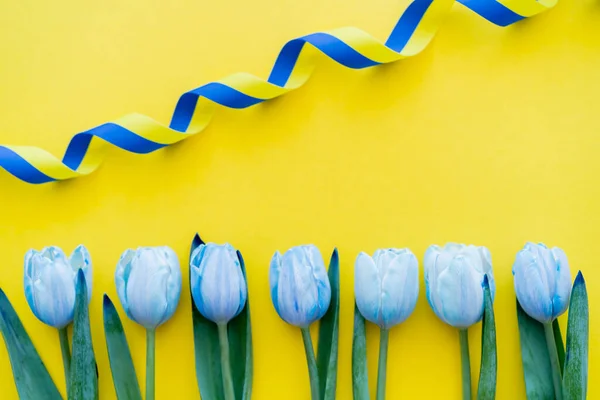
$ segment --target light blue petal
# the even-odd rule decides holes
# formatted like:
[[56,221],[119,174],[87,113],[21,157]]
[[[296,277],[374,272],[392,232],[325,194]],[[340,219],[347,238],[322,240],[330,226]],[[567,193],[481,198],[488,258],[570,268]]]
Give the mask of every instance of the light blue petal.
[[544,261],[539,265],[543,265],[545,274],[545,281],[549,292],[552,297],[555,289],[555,284],[557,272],[557,266],[551,251],[544,245],[540,244],[538,247],[538,251],[539,257]]
[[61,260],[67,263],[67,258],[65,254],[62,249],[56,246],[50,246],[43,248],[41,252],[42,257],[49,259],[51,261]]
[[234,318],[240,314],[244,308],[246,304],[248,293],[247,281],[241,268],[241,264],[240,255],[239,257],[236,250],[235,252],[235,257],[238,263],[238,268],[236,269],[238,277],[240,283],[239,298],[239,306]]
[[243,296],[244,302],[246,297],[246,286],[242,276],[239,261],[233,249],[230,245],[219,245],[209,244],[202,262],[203,267],[201,268],[199,285],[202,301],[199,310],[205,317],[216,323],[227,323],[238,314],[240,307],[240,300]]
[[32,299],[37,311],[36,315],[43,322],[59,329],[65,327],[72,321],[73,317],[75,301],[75,289],[70,266],[66,264],[66,260],[56,257],[53,262],[50,258],[39,257],[39,264],[37,268],[40,274],[38,279],[32,282]]
[[424,257],[423,261],[424,273],[425,277],[426,276],[435,269],[435,262],[437,258],[440,253],[440,247],[437,245],[432,245],[427,248]]
[[33,263],[33,259],[35,255],[39,254],[39,252],[33,249],[29,249],[25,255],[24,266],[24,275],[33,279],[37,278],[36,277],[35,263]]
[[464,251],[467,246],[465,244],[461,244],[452,242],[449,242],[444,245],[443,250],[443,251],[452,255],[456,255]]
[[479,246],[478,249],[480,253],[482,259],[483,271],[488,277],[488,282],[490,290],[491,297],[493,302],[495,300],[495,296],[496,288],[492,265],[491,254],[488,248],[484,246]]
[[469,260],[464,255],[457,255],[451,262],[448,268],[442,271],[438,278],[436,290],[442,308],[437,313],[440,318],[452,326],[459,328],[467,328],[480,320],[483,312],[483,294],[482,283],[483,277],[469,264]]
[[201,262],[204,255],[205,249],[206,251],[206,244],[202,244],[200,245],[194,249],[190,258],[190,266],[193,266],[197,268],[200,268]]
[[485,274],[485,268],[484,261],[482,257],[481,250],[476,246],[472,245],[468,245],[462,250],[461,254],[467,258],[470,265],[481,274]]
[[440,247],[436,245],[432,245],[426,251],[424,259],[424,270],[426,289],[426,296],[432,310],[439,316],[441,311],[441,306],[437,292],[437,279],[442,270],[448,266],[443,266],[438,260],[441,255]]
[[282,319],[283,318],[279,311],[279,302],[277,294],[279,281],[280,272],[282,267],[282,257],[279,251],[276,251],[272,258],[270,263],[269,274],[269,279],[271,298],[275,309]]
[[[316,283],[313,279],[311,270],[309,266],[302,263],[286,263],[286,253],[283,257],[283,265],[280,272],[279,283],[277,293],[280,316],[287,322],[295,326],[305,327],[312,323],[314,317],[317,313],[317,303],[318,291]],[[294,259],[289,256],[288,260]]]
[[127,295],[127,284],[131,271],[132,267],[131,263],[136,253],[133,249],[127,249],[122,254],[117,264],[117,267],[115,273],[115,283],[119,299],[128,317],[133,320],[132,314],[130,314]]
[[305,247],[307,257],[307,261],[310,266],[312,271],[312,275],[317,287],[317,308],[313,318],[312,316],[313,322],[323,317],[327,311],[329,307],[331,296],[331,291],[330,284],[323,258],[317,247],[313,245],[310,245]]
[[91,257],[86,247],[82,245],[78,245],[69,257],[69,263],[73,270],[73,278],[76,285],[77,273],[78,269],[82,269],[84,273],[87,288],[88,300],[88,304],[91,300],[93,283],[92,278],[93,280]]
[[138,249],[131,262],[131,270],[127,281],[126,290],[127,299],[130,313],[133,320],[148,329],[155,329],[162,321],[168,306],[167,291],[170,269],[164,261],[164,256],[152,248],[144,247]]
[[572,283],[572,280],[569,263],[566,255],[563,250],[555,246],[551,251],[554,258],[557,270],[556,273],[556,280],[552,302],[553,304],[553,310],[552,314],[554,319],[564,313],[568,307]]
[[358,256],[355,262],[355,299],[357,307],[364,318],[373,323],[378,324],[382,323],[380,316],[381,281],[377,267],[374,260],[367,253],[361,252]]
[[[382,287],[381,308],[382,311],[380,327],[386,328],[390,328],[405,321],[413,311],[416,305],[419,287],[418,276],[418,262],[415,256],[409,252],[403,252],[396,255],[390,262],[385,269],[386,273],[382,276],[381,289]],[[380,270],[384,270],[383,265]]]
[[538,255],[532,251],[533,247],[526,247],[517,254],[513,269],[515,291],[519,302],[524,311],[530,316],[538,321],[543,323],[550,322],[552,318],[552,300],[545,277],[546,273],[544,265],[540,265],[540,259]]
[[199,262],[202,257],[204,246],[201,250],[200,247],[195,249],[191,258],[190,265],[190,284],[192,296],[195,305],[198,310],[202,305],[202,299],[200,291],[200,286],[201,278],[200,273]]
[[30,308],[36,317],[41,320],[40,316],[37,311],[37,306],[35,302],[34,292],[34,288],[33,286],[35,281],[39,280],[41,273],[37,268],[37,266],[42,266],[43,264],[35,259],[43,259],[36,250],[31,249],[25,254],[24,271],[24,287],[26,299]]
[[156,249],[162,253],[169,269],[169,274],[166,285],[167,308],[158,325],[161,325],[171,318],[176,311],[180,297],[182,282],[182,276],[178,257],[172,249],[166,246],[163,246]]

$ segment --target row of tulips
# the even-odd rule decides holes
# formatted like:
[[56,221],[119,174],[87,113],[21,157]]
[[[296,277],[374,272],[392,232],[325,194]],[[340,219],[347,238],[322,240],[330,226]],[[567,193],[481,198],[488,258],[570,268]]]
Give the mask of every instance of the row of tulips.
[[[525,379],[528,398],[585,399],[587,387],[588,310],[584,279],[580,272],[572,287],[570,269],[565,253],[559,248],[549,249],[542,244],[527,243],[517,255],[513,269]],[[250,399],[252,385],[252,342],[246,274],[243,258],[231,245],[205,244],[197,234],[192,244],[189,266],[197,379],[202,399]],[[276,252],[271,261],[269,280],[274,308],[283,321],[300,328],[306,351],[312,400],[334,400],[336,391],[339,312],[339,262],[337,250],[333,252],[328,272],[319,250],[313,244],[291,248],[283,254]],[[60,248],[52,246],[39,251],[31,250],[25,256],[24,283],[27,302],[39,320],[58,329],[69,399],[89,400],[98,398],[97,371],[89,326],[88,306],[92,291],[92,264],[90,254],[84,246],[78,246],[68,258]],[[472,399],[467,328],[483,319],[481,367],[477,399],[495,399],[497,358],[493,303],[495,288],[490,251],[486,248],[449,243],[442,247],[434,245],[427,249],[423,260],[427,299],[435,314],[444,322],[458,329],[462,361],[463,399]],[[361,251],[355,262],[355,320],[353,346],[353,390],[355,399],[369,399],[365,343],[365,319],[381,328],[376,399],[385,399],[388,332],[392,327],[405,321],[414,310],[419,292],[419,262],[410,249],[379,249],[371,256]],[[146,399],[154,399],[155,331],[175,313],[181,293],[182,277],[177,255],[169,247],[143,247],[124,252],[117,264],[115,282],[119,299],[127,317],[143,326],[147,333]],[[60,395],[6,296],[0,291],[0,325],[8,350],[20,399],[61,399]],[[115,390],[119,399],[142,399],[123,327],[112,301],[104,295],[104,321],[107,346]],[[570,303],[566,358],[556,318],[565,312]],[[309,326],[320,319],[318,350],[316,355],[309,330]],[[73,323],[73,336],[70,344],[67,327]]]

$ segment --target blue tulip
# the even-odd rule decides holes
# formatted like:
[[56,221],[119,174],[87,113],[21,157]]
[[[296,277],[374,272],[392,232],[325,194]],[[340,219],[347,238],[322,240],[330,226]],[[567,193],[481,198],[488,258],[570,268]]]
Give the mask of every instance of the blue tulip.
[[431,246],[427,249],[424,260],[424,266],[427,297],[429,304],[438,317],[451,326],[464,329],[481,320],[484,308],[484,292],[483,288],[484,274],[488,276],[492,300],[495,295],[495,285],[492,268],[490,252],[487,247],[449,243],[442,248],[436,245]]
[[419,288],[418,273],[418,261],[412,252],[408,249],[380,249],[375,252],[373,258],[362,251],[357,258],[355,265],[355,294],[357,307],[362,315],[369,321],[376,324],[383,329],[387,329],[406,320],[414,310],[418,296]]
[[549,249],[543,244],[527,243],[522,250],[518,252],[513,267],[514,282],[516,294],[520,305],[527,314],[541,323],[548,323],[565,312],[568,306],[571,289],[571,275],[568,261],[564,251],[556,247]]
[[91,298],[92,288],[92,266],[89,251],[81,244],[73,252],[68,259],[60,248],[54,246],[46,247],[41,251],[29,250],[25,256],[24,283],[26,299],[32,311],[39,320],[46,324],[60,329],[65,327],[73,321],[75,302],[75,289],[78,269],[82,269],[86,278],[88,302]]
[[153,330],[168,320],[174,313],[177,307],[181,291],[182,279],[178,258],[172,249],[163,245],[162,247],[141,247],[136,250],[127,249],[122,255],[118,263],[115,275],[115,281],[120,301],[128,317],[149,330]]
[[288,323],[299,327],[304,328],[323,317],[329,306],[331,298],[331,289],[330,284],[322,257],[318,249],[313,245],[306,245],[290,248],[283,256],[277,251],[271,261],[269,277],[272,301],[277,312],[282,319]]
[[243,309],[246,303],[247,295],[247,287],[236,250],[229,244],[220,245],[210,243],[197,247],[192,254],[190,262],[191,274],[191,285],[193,300],[199,312],[206,318],[218,324],[225,324],[238,315]]

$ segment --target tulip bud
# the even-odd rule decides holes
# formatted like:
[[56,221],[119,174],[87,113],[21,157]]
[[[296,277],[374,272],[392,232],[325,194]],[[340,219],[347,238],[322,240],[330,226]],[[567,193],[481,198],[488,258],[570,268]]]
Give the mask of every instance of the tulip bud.
[[86,278],[88,302],[91,298],[92,288],[92,267],[89,252],[83,245],[79,245],[73,252],[68,259],[60,248],[54,246],[46,247],[42,251],[30,250],[25,254],[24,283],[26,299],[32,311],[39,320],[46,324],[60,329],[65,327],[73,321],[75,302],[75,288],[78,270],[82,269]]
[[129,249],[124,252],[119,260],[115,274],[115,281],[120,301],[128,317],[149,330],[153,330],[168,320],[174,313],[177,307],[181,291],[182,279],[178,258],[172,249],[163,245],[162,247],[141,247],[136,250]]
[[372,257],[362,251],[357,258],[355,265],[355,294],[357,307],[364,318],[384,329],[388,329],[406,320],[415,308],[419,290],[418,273],[418,261],[412,252],[408,249],[382,249],[376,251]]
[[318,249],[313,245],[306,245],[290,248],[283,256],[277,251],[271,261],[269,277],[272,301],[277,312],[282,319],[288,323],[299,327],[304,328],[323,317],[329,306],[331,298],[331,289],[330,284],[322,257]]
[[427,297],[429,304],[438,317],[448,324],[458,328],[467,328],[481,320],[484,308],[484,292],[483,287],[484,275],[488,276],[492,300],[495,295],[495,284],[493,276],[490,252],[486,247],[460,244],[448,243],[442,248],[436,245],[430,246],[426,252],[424,260],[424,266]]
[[246,303],[247,295],[247,286],[236,250],[229,244],[220,245],[210,243],[197,247],[192,254],[190,263],[191,273],[191,285],[193,300],[199,312],[206,318],[218,324],[225,324],[238,315],[243,309]]
[[527,243],[522,250],[518,252],[513,267],[514,282],[517,298],[524,311],[531,317],[542,323],[549,323],[565,312],[568,306],[571,288],[571,275],[568,261],[564,251],[556,247],[549,249],[543,244]]

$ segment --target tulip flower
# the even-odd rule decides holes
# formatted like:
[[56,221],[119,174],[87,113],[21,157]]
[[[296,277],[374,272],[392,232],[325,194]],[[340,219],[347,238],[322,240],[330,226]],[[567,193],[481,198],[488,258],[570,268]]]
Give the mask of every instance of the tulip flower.
[[75,304],[77,275],[79,268],[83,271],[87,287],[88,303],[91,298],[92,288],[92,266],[89,252],[83,245],[79,245],[68,258],[62,250],[55,246],[45,247],[42,251],[30,250],[25,254],[24,271],[24,285],[26,299],[35,316],[44,323],[58,329],[66,378],[69,376],[70,364],[70,350],[67,331],[67,327],[73,321]]
[[565,252],[557,247],[549,249],[543,244],[536,244],[528,242],[517,254],[513,267],[515,291],[520,305],[528,315],[543,324],[552,367],[556,398],[561,400],[562,394],[561,375],[558,354],[556,348],[552,323],[555,319],[566,311],[569,302],[571,289],[571,276],[569,264]]
[[324,316],[328,309],[331,299],[331,288],[323,260],[318,248],[313,245],[305,245],[291,248],[282,255],[278,252],[272,257],[269,276],[272,301],[277,312],[284,321],[300,328],[304,343],[311,383],[311,395],[313,400],[317,400],[319,396],[319,386],[317,366],[312,341],[309,330],[310,325]]
[[172,249],[163,245],[162,247],[141,247],[136,250],[129,249],[124,252],[119,260],[115,274],[115,280],[119,299],[128,317],[146,328],[147,338],[146,399],[154,400],[155,345],[155,329],[172,317],[177,307],[181,291],[182,279],[178,258]]
[[210,243],[197,247],[192,254],[190,263],[192,295],[196,306],[201,314],[206,318],[216,323],[225,325],[242,311],[246,303],[247,293],[247,288],[236,251],[230,244],[220,245]]
[[543,244],[527,243],[522,250],[518,252],[513,267],[514,282],[516,294],[520,304],[525,312],[530,316],[543,324],[550,323],[565,312],[568,306],[571,289],[571,275],[568,261],[564,251],[556,247],[549,249]]
[[358,256],[355,263],[355,292],[356,304],[360,312],[366,320],[376,324],[380,327],[380,342],[378,376],[377,393],[377,399],[385,399],[385,391],[388,341],[390,328],[406,320],[415,308],[419,290],[418,273],[418,261],[412,252],[408,249],[380,249],[375,252],[373,258],[362,251]]
[[246,304],[247,296],[247,286],[236,250],[229,244],[220,245],[209,243],[198,246],[193,252],[190,259],[190,282],[193,300],[199,312],[206,318],[216,323],[218,328],[221,357],[221,368],[224,391],[226,400],[234,400],[235,397],[230,363],[227,324],[242,311]]
[[435,313],[442,321],[459,329],[459,339],[460,343],[463,375],[463,397],[471,399],[470,368],[467,331],[470,326],[480,321],[483,315],[484,307],[484,278],[487,274],[492,300],[495,295],[495,289],[490,252],[486,247],[460,244],[449,243],[442,247],[435,245],[429,247],[426,252],[424,260],[425,281],[428,302]]

